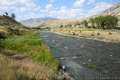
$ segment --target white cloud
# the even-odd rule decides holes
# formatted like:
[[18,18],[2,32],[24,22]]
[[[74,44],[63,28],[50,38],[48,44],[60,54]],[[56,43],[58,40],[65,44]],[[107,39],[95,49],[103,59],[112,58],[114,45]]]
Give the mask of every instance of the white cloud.
[[[75,1],[72,6],[68,8],[66,4],[66,6],[55,7],[53,2],[56,0],[47,0],[49,1],[47,5],[43,5],[45,6],[41,8],[39,4],[38,6],[34,1],[35,0],[0,0],[0,14],[2,11],[2,13],[6,11],[9,13],[10,13],[14,12],[16,15],[18,20],[19,19],[25,19],[33,17],[47,16],[51,17],[64,18],[82,18],[88,16],[86,15],[91,15],[99,12],[108,8],[112,6],[113,5],[105,2],[96,2],[96,0],[73,0]],[[90,10],[88,10],[88,14],[86,10],[85,11],[84,8],[82,7],[88,5],[92,5],[95,7]],[[85,12],[86,11],[86,14]]]
[[90,4],[95,3],[96,0],[75,0],[75,1],[72,7],[71,8],[67,8],[67,6],[62,6],[58,8],[55,8],[51,3],[46,5],[45,9],[42,10],[43,13],[46,13],[44,14],[50,17],[55,17],[63,19],[66,18],[64,19],[71,18],[82,18],[87,16],[87,12],[86,14],[82,8],[81,8],[84,4],[88,4],[89,3]]
[[45,8],[48,9],[50,9],[54,6],[51,4],[47,4]]
[[85,5],[86,4],[93,4],[97,1],[95,0],[75,0],[74,4],[72,5],[76,8],[79,8]]
[[40,6],[36,5],[33,0],[0,0],[0,12],[3,13],[5,12],[12,13],[12,12],[16,14],[18,19],[22,19],[23,14],[25,19],[26,18],[28,17],[26,16],[32,16],[36,14],[34,13],[40,9]]
[[74,4],[74,7],[78,7],[76,8],[83,6],[83,4],[87,1],[85,0],[76,0]]
[[66,6],[62,6],[59,8],[50,8],[49,10],[47,9],[42,10],[42,12],[46,13],[46,15],[50,17],[54,17],[62,19],[66,19],[75,18],[79,18],[84,16],[84,15],[81,9],[71,8],[67,8]]

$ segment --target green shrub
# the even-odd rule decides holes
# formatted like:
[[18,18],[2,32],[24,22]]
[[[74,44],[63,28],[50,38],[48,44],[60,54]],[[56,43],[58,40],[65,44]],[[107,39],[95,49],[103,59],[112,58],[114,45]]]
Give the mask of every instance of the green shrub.
[[112,35],[112,33],[110,32],[107,33],[110,35]]
[[100,33],[97,33],[97,35],[100,35]]
[[91,36],[96,36],[93,34],[91,34]]
[[88,28],[88,23],[85,19],[82,23],[84,26],[84,27]]

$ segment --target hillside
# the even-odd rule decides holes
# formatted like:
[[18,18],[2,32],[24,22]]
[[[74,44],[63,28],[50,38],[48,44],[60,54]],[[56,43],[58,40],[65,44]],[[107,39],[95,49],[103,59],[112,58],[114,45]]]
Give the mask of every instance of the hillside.
[[22,25],[20,23],[13,19],[8,16],[0,16],[0,26],[13,26]]
[[70,25],[73,26],[80,23],[82,21],[79,19],[60,19],[58,20],[49,20],[43,23],[43,24],[37,27],[44,28],[52,28],[59,27],[66,26]]
[[23,26],[20,22],[18,22],[10,17],[8,16],[0,16],[0,28],[11,28],[9,27],[16,29],[14,28],[19,29],[17,28],[22,29],[27,27]]
[[24,26],[20,23],[8,16],[0,16],[0,37],[2,37],[6,35],[17,34],[21,34],[25,31],[28,31],[28,28]]
[[111,15],[120,16],[120,3],[118,4],[117,4],[108,9],[102,12],[104,13],[101,14]]
[[40,25],[49,20],[56,20],[56,18],[51,18],[47,17],[45,18],[33,18],[21,21],[22,24],[29,27],[36,27]]

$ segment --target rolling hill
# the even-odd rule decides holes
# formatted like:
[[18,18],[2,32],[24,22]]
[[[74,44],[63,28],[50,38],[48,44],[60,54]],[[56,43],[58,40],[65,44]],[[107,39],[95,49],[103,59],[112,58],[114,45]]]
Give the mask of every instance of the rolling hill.
[[28,29],[28,28],[24,26],[20,23],[16,21],[17,20],[10,18],[12,17],[6,16],[0,16],[0,36],[2,36],[2,35],[7,33],[8,34],[14,33],[15,34],[19,34],[21,32],[29,30]]
[[14,25],[12,26],[18,25],[22,25],[20,23],[8,16],[0,16],[0,26],[11,26]]
[[0,16],[0,28],[3,27],[5,28],[6,27],[19,28],[26,28],[26,27],[22,25],[22,24],[14,19],[10,18],[12,17],[6,16]]
[[33,18],[21,21],[22,24],[29,27],[36,27],[40,25],[49,20],[56,20],[56,18],[52,18],[46,17],[44,18]]

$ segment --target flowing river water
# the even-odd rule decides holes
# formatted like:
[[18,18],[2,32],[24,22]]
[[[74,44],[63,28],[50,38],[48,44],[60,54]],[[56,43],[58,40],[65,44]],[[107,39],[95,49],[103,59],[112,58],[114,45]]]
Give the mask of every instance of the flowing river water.
[[118,43],[116,43],[104,42],[90,39],[80,38],[73,37],[60,35],[55,33],[49,32],[41,32],[42,39],[46,42],[53,53],[55,58],[58,59],[61,64],[67,66],[67,72],[76,80],[120,80],[120,44]]

